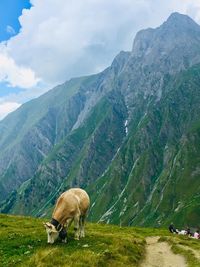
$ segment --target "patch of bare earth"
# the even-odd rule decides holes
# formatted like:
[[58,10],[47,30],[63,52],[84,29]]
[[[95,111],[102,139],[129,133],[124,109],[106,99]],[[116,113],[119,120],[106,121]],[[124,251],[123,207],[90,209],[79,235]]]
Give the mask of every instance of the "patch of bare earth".
[[170,245],[166,242],[158,242],[159,237],[147,237],[146,240],[147,243],[146,248],[146,257],[143,262],[142,261],[141,267],[187,267],[187,265],[185,260],[183,256],[175,254],[171,251]]

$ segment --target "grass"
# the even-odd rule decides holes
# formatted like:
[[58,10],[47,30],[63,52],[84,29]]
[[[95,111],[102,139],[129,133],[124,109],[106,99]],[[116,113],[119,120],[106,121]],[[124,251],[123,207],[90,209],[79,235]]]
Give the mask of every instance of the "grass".
[[27,266],[35,267],[52,266],[83,266],[95,266],[99,267],[110,266],[137,266],[143,257],[145,252],[145,240],[142,234],[138,234],[136,229],[126,227],[121,228],[117,226],[110,225],[92,224],[88,223],[86,227],[86,238],[76,241],[73,238],[73,231],[70,229],[69,236],[69,240],[68,244],[64,244],[58,241],[53,245],[48,245],[45,230],[42,224],[42,220],[34,218],[3,215],[0,215],[0,266]]
[[200,240],[191,239],[186,236],[174,235],[170,234],[168,230],[157,228],[118,227],[114,225],[86,223],[86,237],[77,242],[73,238],[73,228],[69,231],[68,238],[68,243],[64,244],[59,241],[52,245],[47,244],[47,238],[45,230],[42,224],[44,220],[28,217],[6,215],[0,214],[0,266],[11,267],[15,266],[26,267],[51,267],[55,266],[70,267],[86,267],[90,266],[95,267],[121,267],[138,266],[145,256],[145,238],[149,236],[160,236],[159,242],[168,242],[171,246],[173,252],[177,254],[182,254],[186,259],[189,267],[196,267],[200,266],[200,260],[196,254],[200,254]]
[[184,256],[187,262],[188,266],[189,267],[199,267],[200,265],[200,240],[198,240],[191,238],[187,236],[177,235],[172,235],[168,236],[164,236],[160,237],[159,242],[168,242],[171,246],[172,251],[176,254],[180,254]]

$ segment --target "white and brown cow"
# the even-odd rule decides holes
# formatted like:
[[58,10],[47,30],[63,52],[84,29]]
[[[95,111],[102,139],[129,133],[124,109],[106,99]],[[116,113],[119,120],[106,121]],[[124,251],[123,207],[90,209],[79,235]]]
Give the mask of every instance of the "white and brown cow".
[[52,219],[50,223],[44,223],[48,237],[47,243],[53,244],[59,235],[63,242],[67,241],[66,229],[64,227],[68,228],[74,220],[75,240],[81,238],[85,236],[84,229],[85,220],[90,203],[89,195],[82,189],[78,188],[72,188],[62,194],[58,199],[55,208],[53,212]]

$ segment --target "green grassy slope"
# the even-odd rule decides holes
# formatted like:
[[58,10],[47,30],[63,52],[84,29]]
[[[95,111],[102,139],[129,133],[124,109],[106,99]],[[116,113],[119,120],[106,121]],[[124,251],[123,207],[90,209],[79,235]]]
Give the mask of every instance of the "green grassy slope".
[[53,245],[49,245],[46,243],[47,239],[45,230],[42,224],[42,220],[31,218],[0,215],[0,266],[27,266],[36,267],[43,266],[47,267],[56,266],[88,266],[103,266],[137,266],[144,254],[144,247],[145,243],[144,238],[142,235],[137,234],[137,231],[131,228],[120,228],[116,226],[109,225],[86,224],[86,237],[78,241],[74,241],[72,229],[69,233],[69,240],[68,244],[64,244],[58,241]]
[[71,267],[119,267],[128,266],[137,267],[145,257],[146,250],[145,249],[146,243],[145,238],[151,236],[160,236],[160,242],[167,242],[171,245],[174,253],[182,254],[186,259],[188,263],[188,267],[198,267],[200,262],[199,258],[200,244],[200,240],[196,240],[185,236],[170,234],[166,229],[146,228],[122,227],[104,224],[96,224],[86,223],[86,237],[78,241],[74,239],[73,227],[70,228],[68,235],[68,243],[65,244],[58,240],[52,245],[47,244],[47,239],[46,232],[42,223],[44,220],[28,217],[5,215],[0,214],[0,266],[9,267],[17,266],[20,267],[52,267],[56,266]]

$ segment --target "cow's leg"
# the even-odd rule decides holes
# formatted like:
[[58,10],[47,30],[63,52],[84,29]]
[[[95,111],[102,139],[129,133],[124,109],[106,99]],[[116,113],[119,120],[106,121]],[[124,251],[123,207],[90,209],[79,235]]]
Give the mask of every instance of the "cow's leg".
[[85,220],[86,216],[84,215],[83,214],[80,218],[80,236],[81,238],[85,237],[85,230],[84,232]]
[[63,243],[67,243],[67,238],[64,239],[63,238],[61,242]]
[[71,218],[67,220],[66,225],[66,230],[68,230],[72,223],[74,218]]
[[80,236],[80,230],[79,226],[80,222],[80,214],[77,214],[74,218],[74,226],[75,236],[75,240],[79,240]]

